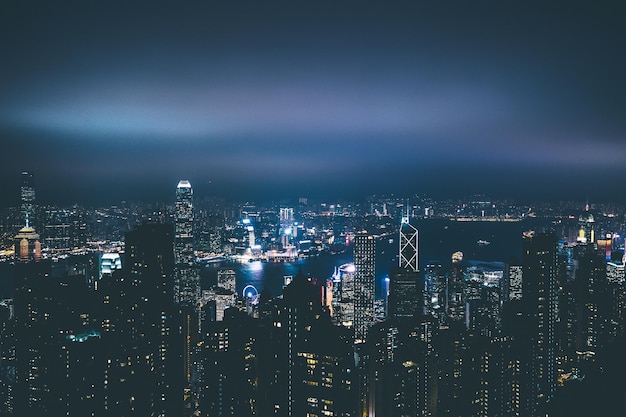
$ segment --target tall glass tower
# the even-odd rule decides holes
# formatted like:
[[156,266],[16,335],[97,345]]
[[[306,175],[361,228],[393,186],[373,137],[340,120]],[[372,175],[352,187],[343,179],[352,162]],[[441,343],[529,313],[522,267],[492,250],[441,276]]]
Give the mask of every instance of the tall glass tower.
[[420,278],[418,267],[418,230],[410,224],[408,213],[402,216],[399,234],[399,264],[397,268],[393,268],[390,272],[390,276],[388,300],[388,311],[389,317],[397,321],[411,320],[417,317],[416,314],[423,310],[425,304],[423,300],[425,296],[423,282]]
[[21,194],[21,212],[23,219],[25,225],[29,226],[29,224],[32,224],[35,216],[34,210],[35,198],[35,192],[33,180],[33,176],[32,172],[27,171],[23,171],[21,175],[21,186],[20,190]]
[[399,266],[400,268],[416,272],[418,271],[418,230],[410,224],[408,214],[402,217],[400,231]]
[[194,260],[193,243],[193,191],[189,180],[181,180],[178,184],[176,191],[175,224],[175,261],[177,265],[185,264],[192,265]]
[[195,306],[199,300],[200,294],[199,275],[197,269],[194,268],[194,262],[195,258],[193,244],[193,191],[189,180],[181,180],[178,184],[176,191],[175,224],[174,249],[175,267],[175,280],[174,297],[176,302],[188,306]]

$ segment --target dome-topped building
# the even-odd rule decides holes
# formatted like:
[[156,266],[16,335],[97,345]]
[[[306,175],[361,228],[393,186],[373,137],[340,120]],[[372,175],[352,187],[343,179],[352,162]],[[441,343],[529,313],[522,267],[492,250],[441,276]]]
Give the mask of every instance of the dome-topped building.
[[38,261],[41,259],[41,244],[39,240],[39,234],[35,232],[34,228],[30,227],[28,224],[20,230],[14,239],[15,257],[17,260],[24,261],[29,261],[33,260]]
[[578,232],[577,241],[583,243],[595,243],[595,220],[593,214],[589,212],[589,207],[588,203],[585,207],[585,211],[579,216],[578,223]]

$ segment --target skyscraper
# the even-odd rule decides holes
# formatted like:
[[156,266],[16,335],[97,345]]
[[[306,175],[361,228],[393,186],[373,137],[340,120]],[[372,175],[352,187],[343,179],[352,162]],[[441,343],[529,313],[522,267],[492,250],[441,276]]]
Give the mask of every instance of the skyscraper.
[[354,251],[354,263],[355,267],[354,284],[354,331],[355,343],[361,343],[365,341],[369,327],[373,324],[374,316],[375,264],[375,240],[373,236],[363,233],[355,236]]
[[390,272],[389,295],[389,318],[395,321],[412,321],[418,317],[423,309],[423,285],[418,272],[400,268],[395,268]]
[[24,171],[21,175],[21,190],[20,188],[21,196],[21,212],[23,219],[23,224],[29,225],[34,223],[35,215],[34,209],[35,199],[35,192],[33,180],[33,174],[28,171]]
[[530,358],[527,391],[527,406],[526,414],[532,416],[545,414],[544,406],[553,398],[556,387],[555,369],[556,365],[555,336],[555,325],[557,317],[557,284],[556,237],[549,233],[542,233],[532,234],[525,234],[523,245],[523,276],[522,299],[527,312],[528,326],[528,338]]
[[420,279],[418,267],[418,230],[410,224],[408,214],[402,217],[399,235],[400,244],[399,249],[399,267],[391,270],[390,274],[388,308],[389,317],[395,320],[403,321],[414,318],[416,312],[424,308],[423,295],[424,289],[423,280]]
[[193,191],[189,180],[181,180],[178,184],[176,191],[175,222],[175,261],[176,265],[193,265],[194,260],[193,243]]
[[194,262],[195,258],[193,244],[193,192],[190,182],[186,180],[181,180],[178,184],[176,191],[175,224],[174,255],[176,267],[175,276],[175,288],[174,293],[175,301],[183,305],[195,306],[200,298],[200,293],[199,276],[198,272],[194,267]]
[[408,215],[404,215],[402,218],[399,237],[400,238],[399,259],[399,267],[407,270],[416,271],[418,270],[418,230],[410,224]]
[[184,382],[182,320],[172,296],[174,262],[173,251],[173,227],[166,224],[145,224],[127,233],[125,238],[126,260],[123,271],[102,278],[98,291],[102,300],[100,316],[104,339],[109,347],[104,378],[105,382],[104,399],[107,415],[141,416],[180,416],[182,411]]

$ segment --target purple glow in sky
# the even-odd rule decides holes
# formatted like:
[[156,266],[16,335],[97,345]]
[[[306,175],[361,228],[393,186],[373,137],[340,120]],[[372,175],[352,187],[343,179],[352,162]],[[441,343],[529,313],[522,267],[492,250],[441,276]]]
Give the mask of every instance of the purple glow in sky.
[[[491,192],[509,196],[551,195],[611,197],[614,185],[626,176],[626,82],[626,58],[618,52],[626,34],[616,5],[567,5],[482,3],[474,6],[459,2],[440,4],[404,2],[388,5],[312,3],[304,7],[286,3],[155,5],[151,3],[83,5],[5,4],[0,12],[0,50],[4,62],[0,78],[0,135],[3,145],[1,167],[3,178],[17,178],[24,168],[37,173],[39,193],[53,202],[78,202],[95,198],[92,190],[108,188],[110,199],[168,197],[179,178],[189,178],[206,193],[297,195],[329,193],[334,196],[384,192],[453,193]],[[3,201],[13,204],[18,191],[4,187],[0,192]]]

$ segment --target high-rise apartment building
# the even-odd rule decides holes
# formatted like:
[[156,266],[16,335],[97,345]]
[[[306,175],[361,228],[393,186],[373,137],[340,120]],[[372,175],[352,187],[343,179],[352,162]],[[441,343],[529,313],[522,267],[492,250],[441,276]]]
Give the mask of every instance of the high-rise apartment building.
[[557,242],[554,234],[548,233],[525,234],[523,245],[523,293],[522,298],[527,313],[529,354],[528,374],[526,416],[545,415],[545,405],[553,398],[556,387],[556,350],[555,327],[558,309],[557,300]]
[[171,225],[147,223],[125,234],[126,260],[123,271],[102,278],[98,291],[101,299],[100,318],[103,338],[109,346],[104,374],[105,384],[103,401],[107,415],[142,416],[180,416],[183,404],[183,386],[184,380],[182,323],[181,316],[172,296],[174,265],[173,249],[174,231]]

